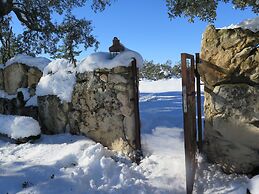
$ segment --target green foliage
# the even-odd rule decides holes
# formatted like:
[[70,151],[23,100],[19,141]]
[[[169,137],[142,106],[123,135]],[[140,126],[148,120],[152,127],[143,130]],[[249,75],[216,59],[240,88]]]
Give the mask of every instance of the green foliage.
[[156,80],[163,79],[169,79],[175,77],[177,78],[181,77],[181,65],[179,64],[177,64],[173,66],[171,66],[171,61],[167,61],[166,63],[162,64],[156,64],[152,61],[145,61],[142,69],[140,69],[140,71],[139,75],[140,79]]
[[[13,38],[19,40],[19,42],[23,44],[23,48],[34,53],[34,54],[47,53],[54,57],[63,57],[69,59],[75,63],[75,57],[81,52],[80,48],[87,48],[95,46],[97,49],[98,42],[92,34],[92,26],[91,22],[83,18],[79,19],[72,14],[72,10],[75,8],[84,6],[88,0],[59,0],[55,1],[45,0],[38,1],[32,0],[0,0],[0,23],[1,27],[5,25],[6,30],[12,34]],[[10,17],[11,13],[16,16],[24,27],[24,30],[22,34],[15,36],[12,31],[12,22],[5,23]],[[92,8],[95,12],[104,10],[107,5],[110,5],[110,0],[92,0],[91,2]],[[5,34],[0,34],[2,39],[7,39],[11,37]],[[6,45],[1,42],[0,44],[0,48],[6,51]],[[54,15],[60,21],[60,22],[52,20]],[[16,55],[19,52],[14,49]]]
[[[192,22],[193,22],[195,17],[198,17],[200,20],[205,21],[213,22],[216,18],[216,11],[218,4],[219,0],[166,0],[166,4],[168,9],[169,18],[182,17],[187,17],[191,23]],[[221,0],[225,3],[231,2],[234,6],[236,9],[240,9],[242,10],[246,8],[251,7],[253,12],[258,14],[259,12],[259,7],[258,0]]]
[[0,34],[0,64],[4,64],[5,62],[16,54],[19,53],[25,53],[29,55],[33,55],[33,53],[31,53],[28,47],[27,48],[25,43],[24,45],[21,41],[21,38],[19,34],[19,36],[15,36],[15,35],[13,32],[12,27],[10,27],[11,17],[4,17],[1,23]]

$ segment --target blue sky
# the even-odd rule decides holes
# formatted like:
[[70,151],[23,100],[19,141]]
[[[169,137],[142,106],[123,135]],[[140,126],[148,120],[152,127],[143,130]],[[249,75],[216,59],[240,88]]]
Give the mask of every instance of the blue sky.
[[[195,23],[189,23],[187,18],[178,18],[170,21],[167,14],[167,9],[164,1],[160,0],[116,0],[111,6],[106,8],[103,12],[95,13],[88,7],[80,8],[75,10],[76,15],[81,18],[84,17],[87,19],[92,20],[94,28],[93,33],[100,42],[100,45],[98,51],[107,51],[112,42],[113,37],[116,35],[127,48],[137,51],[142,55],[144,59],[151,60],[162,63],[172,59],[173,64],[179,61],[181,52],[194,53],[200,51],[201,37],[208,23],[195,20]],[[233,9],[231,4],[219,3],[217,20],[215,22],[215,27],[220,27],[227,26],[233,23],[235,24],[245,19],[256,17],[256,16],[249,8],[243,11]],[[92,48],[87,51],[83,51],[77,59],[81,59],[94,51]]]
[[[167,14],[167,9],[164,1],[160,0],[117,0],[103,12],[94,14],[89,8],[86,13],[85,8],[78,9],[76,14],[80,17],[85,17],[91,19],[95,27],[93,32],[101,44],[100,43],[99,51],[107,51],[111,43],[113,37],[117,36],[125,46],[140,53],[144,59],[151,60],[162,63],[169,59],[175,63],[180,60],[180,53],[182,52],[195,53],[200,51],[200,46],[202,34],[208,24],[197,20],[193,23],[189,23],[186,18],[178,18],[170,21]],[[217,12],[218,16],[215,22],[215,27],[220,27],[227,26],[233,23],[235,24],[247,18],[252,18],[256,16],[251,10],[247,9],[243,11],[233,9],[231,4],[226,4],[220,3]],[[87,52],[83,52],[80,57],[83,57],[94,50],[90,50]]]

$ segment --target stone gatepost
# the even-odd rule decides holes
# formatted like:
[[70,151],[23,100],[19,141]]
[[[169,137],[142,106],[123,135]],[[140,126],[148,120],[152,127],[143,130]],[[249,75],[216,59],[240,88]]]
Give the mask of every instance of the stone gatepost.
[[230,173],[250,173],[259,167],[259,50],[258,46],[259,42],[259,32],[253,32],[249,30],[244,30],[240,28],[234,29],[217,29],[213,26],[208,26],[203,36],[202,42],[201,57],[202,63],[199,67],[200,74],[205,84],[205,89],[204,93],[205,99],[204,107],[205,115],[205,143],[204,148],[209,160],[218,164],[222,167],[225,172]]
[[133,88],[135,87],[133,80],[132,67],[130,66],[120,66],[109,69],[105,68],[99,69],[89,72],[77,73],[76,78],[76,82],[73,93],[72,100],[72,110],[69,117],[70,118],[71,132],[76,134],[81,133],[102,144],[113,150],[121,152],[129,156],[132,156],[134,150],[136,150],[135,124],[135,118],[134,103],[139,103],[134,100]]

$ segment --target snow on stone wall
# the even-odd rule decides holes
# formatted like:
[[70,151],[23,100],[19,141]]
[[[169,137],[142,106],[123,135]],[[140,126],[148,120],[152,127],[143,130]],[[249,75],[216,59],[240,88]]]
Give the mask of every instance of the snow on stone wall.
[[43,72],[43,77],[41,78],[36,90],[38,97],[39,115],[39,119],[44,133],[53,134],[67,132],[69,131],[74,134],[80,134],[82,133],[96,141],[114,150],[120,151],[130,155],[135,147],[135,138],[134,133],[135,127],[133,87],[131,62],[136,59],[138,67],[142,66],[143,61],[142,57],[137,53],[132,51],[127,50],[113,57],[110,53],[96,53],[89,56],[80,63],[75,68],[68,61],[61,59],[53,61],[46,66]]
[[65,59],[57,59],[48,64],[45,68],[43,72],[43,75],[40,80],[37,86],[36,91],[37,96],[55,95],[56,96],[62,101],[69,102],[71,102],[71,98],[75,81],[75,70],[74,65],[67,60]]
[[[26,115],[26,112],[32,112],[34,117],[39,120],[41,127],[43,133],[50,134],[69,132],[76,134],[83,134],[104,145],[114,150],[122,152],[128,155],[132,154],[134,149],[136,148],[134,131],[135,127],[134,103],[139,103],[134,100],[133,88],[135,87],[132,72],[131,62],[136,58],[137,67],[141,67],[143,63],[142,57],[134,51],[126,50],[115,56],[108,53],[96,53],[89,56],[80,63],[76,67],[67,60],[63,59],[58,59],[51,62],[43,58],[34,58],[22,55],[18,55],[7,62],[6,66],[0,69],[0,80],[5,84],[0,84],[3,90],[0,90],[0,104],[3,108],[0,113],[9,114]],[[41,63],[40,67],[36,63]]]
[[45,58],[36,58],[24,55],[17,55],[8,61],[5,65],[1,65],[0,72],[0,103],[1,107],[0,110],[0,114],[4,114],[9,115],[7,114],[19,115],[30,116],[37,120],[38,118],[37,102],[35,102],[35,93],[36,87],[42,75],[41,69],[46,66],[49,60]]
[[35,67],[41,71],[51,62],[49,59],[42,57],[34,57],[22,54],[19,54],[10,59],[6,62],[5,67],[6,67],[13,64],[24,64],[31,67]]

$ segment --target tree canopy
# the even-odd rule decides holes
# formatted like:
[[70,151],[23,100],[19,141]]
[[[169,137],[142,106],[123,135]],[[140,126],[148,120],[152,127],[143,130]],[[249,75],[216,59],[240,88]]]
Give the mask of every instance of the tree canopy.
[[[216,11],[218,4],[220,0],[166,0],[166,6],[167,4],[169,18],[183,17],[187,17],[191,23],[192,22],[193,22],[195,17],[197,17],[201,20],[204,21],[213,22],[216,18]],[[242,10],[246,8],[250,7],[254,13],[259,13],[259,1],[257,0],[221,0],[222,2],[226,3],[231,2],[234,6],[236,9],[240,9]]]
[[173,66],[172,65],[172,61],[168,60],[164,63],[160,64],[161,63],[154,63],[154,61],[149,61],[145,60],[144,63],[143,68],[140,69],[139,73],[139,77],[140,79],[155,80],[155,81],[161,79],[180,78],[181,76],[181,63],[179,62]]
[[[32,53],[37,54],[44,52],[56,57],[63,57],[75,61],[75,56],[79,54],[81,50],[77,50],[80,44],[86,49],[90,47],[97,47],[99,42],[96,39],[92,34],[92,23],[84,18],[80,19],[76,18],[71,11],[75,8],[84,6],[89,1],[85,0],[57,0],[53,1],[47,0],[0,0],[0,25],[5,27],[0,32],[1,48],[4,48],[0,54],[1,56],[1,62],[3,63],[5,59],[2,52],[7,51],[5,41],[13,35],[13,41],[22,43],[20,50],[28,54]],[[107,5],[110,5],[110,0],[91,0],[91,7],[95,12],[104,10]],[[16,37],[12,30],[11,23],[10,21],[15,15],[24,27],[23,32]],[[54,21],[53,16],[58,17],[61,22]],[[15,50],[12,52],[6,55],[11,55]]]
[[[85,6],[88,2],[95,12],[104,10],[106,6],[110,5],[113,0],[42,0],[0,0],[0,23],[1,27],[0,32],[0,63],[4,63],[7,59],[20,52],[36,55],[42,53],[48,53],[53,57],[59,58],[61,57],[69,59],[73,62],[75,62],[75,57],[80,54],[82,48],[96,47],[97,49],[99,43],[92,33],[92,22],[84,18],[79,19],[73,15],[73,9]],[[201,20],[212,22],[216,17],[216,10],[219,0],[166,0],[166,4],[168,9],[169,18],[182,17],[188,17],[189,21],[193,21],[196,16]],[[254,13],[259,13],[259,0],[232,0],[233,5],[237,8],[243,9],[250,7]],[[16,34],[13,32],[11,19],[16,16],[24,28],[22,34]],[[229,0],[221,0],[226,3],[231,1]],[[58,17],[58,22],[53,19]]]

